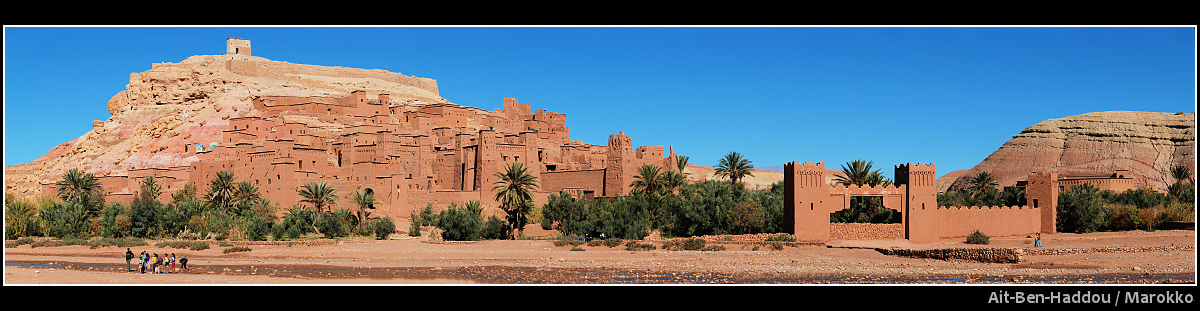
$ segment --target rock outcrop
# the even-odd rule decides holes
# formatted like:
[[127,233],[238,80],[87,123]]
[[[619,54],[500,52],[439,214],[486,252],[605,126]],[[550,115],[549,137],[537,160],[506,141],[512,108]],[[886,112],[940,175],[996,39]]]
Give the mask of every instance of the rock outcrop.
[[[245,55],[203,55],[190,57],[179,63],[155,63],[150,71],[132,73],[126,89],[114,95],[107,104],[111,117],[93,122],[93,129],[71,141],[60,144],[33,162],[5,166],[5,192],[21,197],[39,194],[41,183],[55,182],[67,169],[76,168],[102,176],[119,174],[131,168],[185,166],[198,159],[188,143],[198,141],[220,141],[223,131],[229,129],[229,118],[255,114],[251,98],[262,96],[347,96],[354,91],[365,91],[372,96],[383,93],[390,94],[392,101],[409,105],[449,103],[438,94],[437,82],[433,79],[412,77],[388,71],[294,64]],[[304,123],[303,119],[291,121]]]
[[971,177],[984,170],[993,175],[1001,186],[1011,186],[1031,172],[1043,171],[1056,172],[1063,176],[1112,173],[1117,170],[1129,170],[1137,183],[1150,186],[1159,191],[1165,191],[1168,185],[1174,182],[1169,172],[1173,166],[1185,165],[1194,173],[1196,168],[1195,113],[1172,113],[1112,111],[1091,113],[1040,122],[1023,130],[973,168],[951,172],[937,179],[938,191],[962,189]]

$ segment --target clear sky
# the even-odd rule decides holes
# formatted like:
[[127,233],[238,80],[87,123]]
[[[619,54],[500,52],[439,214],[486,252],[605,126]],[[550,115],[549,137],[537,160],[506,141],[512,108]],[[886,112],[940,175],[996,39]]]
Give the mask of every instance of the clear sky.
[[153,63],[177,63],[192,55],[222,55],[228,37],[251,39],[254,56],[300,64],[378,69],[437,80],[441,96],[456,104],[494,110],[509,96],[537,108],[564,113],[573,139],[605,146],[609,135],[623,130],[636,146],[669,145],[696,164],[712,166],[729,151],[741,152],[757,166],[781,165],[789,161],[824,162],[833,170],[854,159],[871,160],[890,179],[895,163],[936,163],[939,175],[975,166],[1018,132],[1040,121],[1099,111],[1196,112],[1196,27],[1180,27],[500,27],[5,27],[4,32],[4,165],[27,163],[90,130],[92,121],[108,119],[107,101],[126,86],[130,73],[150,70]]

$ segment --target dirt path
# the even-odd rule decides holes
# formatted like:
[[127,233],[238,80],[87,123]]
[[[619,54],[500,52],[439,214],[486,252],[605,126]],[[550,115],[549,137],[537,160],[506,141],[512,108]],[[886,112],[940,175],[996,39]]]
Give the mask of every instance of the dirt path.
[[[1043,248],[1035,250],[1025,237],[993,238],[990,245],[978,246],[950,240],[920,245],[901,240],[830,241],[827,245],[805,245],[778,250],[750,245],[724,244],[726,251],[668,251],[661,248],[653,251],[626,251],[623,247],[581,246],[585,251],[570,251],[570,246],[555,247],[552,241],[532,240],[437,243],[414,238],[390,240],[343,240],[334,244],[307,246],[270,245],[252,246],[253,251],[227,254],[218,246],[199,251],[148,246],[133,248],[134,252],[170,253],[189,258],[191,270],[165,274],[142,274],[125,272],[124,248],[110,247],[91,249],[85,246],[44,247],[32,248],[27,245],[5,249],[5,284],[863,284],[949,283],[954,284],[1090,284],[1195,283],[1195,233],[1189,230],[1043,235]],[[987,263],[884,255],[873,248],[938,249],[975,247],[1018,248],[1037,254],[1023,255],[1019,263]]]

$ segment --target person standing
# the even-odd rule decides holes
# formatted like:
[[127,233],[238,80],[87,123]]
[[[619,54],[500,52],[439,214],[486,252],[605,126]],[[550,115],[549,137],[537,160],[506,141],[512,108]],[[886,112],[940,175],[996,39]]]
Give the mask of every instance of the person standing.
[[1035,237],[1034,235],[1035,241],[1035,247],[1040,247],[1040,233],[1035,233]]
[[144,250],[138,257],[139,261],[139,265],[140,269],[139,274],[144,274],[146,269],[146,254]]
[[158,255],[157,253],[153,253],[150,258],[151,269],[151,273],[154,274],[154,273],[158,273]]
[[173,272],[175,269],[176,255],[173,253],[171,253],[170,261],[170,265]]
[[132,271],[131,268],[131,261],[134,256],[130,248],[127,248],[127,253],[126,251],[125,257],[127,264],[127,272]]

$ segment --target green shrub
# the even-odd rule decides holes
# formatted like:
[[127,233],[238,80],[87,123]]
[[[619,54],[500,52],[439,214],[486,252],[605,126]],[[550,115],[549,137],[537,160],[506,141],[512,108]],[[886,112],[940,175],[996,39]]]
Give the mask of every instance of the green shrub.
[[414,211],[411,215],[411,220],[409,228],[409,236],[416,237],[421,236],[421,228],[422,220],[420,216]]
[[483,223],[482,216],[474,213],[466,208],[460,208],[452,203],[449,207],[437,215],[437,227],[443,231],[442,234],[443,239],[449,241],[473,241],[479,239]]
[[507,224],[504,220],[492,215],[484,223],[479,234],[485,239],[504,239],[508,237]]
[[985,244],[985,245],[990,243],[990,237],[984,234],[978,230],[976,230],[966,238],[966,243],[971,244]]
[[583,251],[586,250],[577,246],[572,248],[571,247],[570,251]]
[[796,242],[796,238],[793,236],[785,233],[783,234],[768,237],[765,241],[770,241],[791,242]]
[[1094,232],[1106,226],[1111,210],[1105,206],[1104,191],[1090,184],[1083,184],[1074,186],[1061,194],[1058,198],[1057,217],[1057,228],[1059,232],[1081,233]]
[[144,246],[149,244],[144,239],[136,238],[103,238],[101,239],[96,239],[89,241],[88,246],[93,249],[101,247],[113,246],[122,247]]
[[203,250],[209,248],[209,243],[202,241],[165,241],[154,244],[157,247],[167,247],[179,249],[189,249],[195,251]]
[[620,246],[624,241],[623,239],[617,238],[610,238],[602,241],[603,245],[611,248],[613,247]]
[[626,250],[631,251],[643,251],[654,250],[658,249],[654,245],[645,243],[639,243],[635,240],[630,240],[625,244]]
[[1135,230],[1144,227],[1144,225],[1138,209],[1129,206],[1125,206],[1116,209],[1109,221],[1109,228],[1113,230]]
[[[333,212],[325,212],[317,219],[316,226],[319,232],[323,234],[325,238],[333,238],[346,236],[349,232],[349,225],[344,221],[348,215],[348,210],[343,209]],[[344,213],[340,211],[347,211]]]
[[270,232],[271,223],[269,221],[266,217],[256,215],[250,217],[247,222],[245,234],[247,239],[253,241],[265,241]]
[[420,213],[420,226],[432,226],[437,227],[439,222],[438,214],[433,213],[432,203],[427,203],[427,205]]
[[249,247],[245,246],[232,246],[234,247],[229,247],[224,249],[223,252],[225,254],[236,252],[247,252],[253,250]]
[[581,245],[585,243],[581,238],[577,236],[564,235],[559,237],[559,238],[555,240],[554,245],[557,247],[568,245],[576,246]]
[[699,250],[702,251],[723,251],[727,249],[722,245],[710,245],[712,246],[707,246]]
[[603,241],[601,240],[592,240],[587,242],[587,246],[594,247],[599,246],[603,244]]
[[704,248],[706,243],[705,239],[697,238],[691,238],[687,239],[674,239],[668,240],[663,242],[663,249],[675,251],[680,250],[699,250]]
[[783,250],[784,246],[783,242],[779,241],[768,241],[770,242],[765,242],[764,245],[769,246],[771,249],[776,250]]
[[387,239],[389,235],[395,232],[396,226],[393,220],[389,216],[385,216],[375,220],[373,223],[373,227],[375,235],[377,240],[383,240]]

